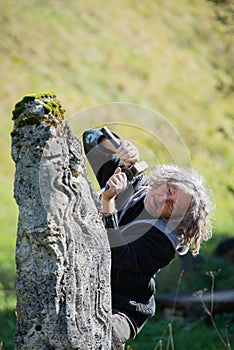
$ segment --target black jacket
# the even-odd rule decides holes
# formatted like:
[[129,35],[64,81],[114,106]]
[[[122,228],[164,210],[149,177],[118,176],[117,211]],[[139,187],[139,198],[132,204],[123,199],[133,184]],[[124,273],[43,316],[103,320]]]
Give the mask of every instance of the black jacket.
[[[153,316],[155,312],[155,297],[154,299],[155,287],[154,276],[157,271],[171,262],[175,255],[175,245],[169,234],[165,234],[164,226],[162,222],[156,221],[145,211],[143,202],[145,195],[145,187],[147,184],[145,175],[140,175],[129,184],[127,189],[119,195],[116,204],[118,209],[117,218],[117,226],[114,228],[107,228],[108,235],[111,248],[112,260],[111,277],[112,299],[112,308],[123,312],[130,317],[137,331],[141,329],[148,317]],[[106,182],[118,166],[124,166],[118,156],[112,152],[106,150],[99,142],[102,137],[100,130],[93,129],[86,131],[83,135],[84,148],[87,157],[94,171],[101,188],[105,186]]]

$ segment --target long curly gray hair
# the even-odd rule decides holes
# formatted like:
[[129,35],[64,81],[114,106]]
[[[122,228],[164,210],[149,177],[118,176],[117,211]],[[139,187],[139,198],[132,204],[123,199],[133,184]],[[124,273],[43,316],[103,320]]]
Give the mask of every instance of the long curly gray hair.
[[178,167],[174,165],[158,165],[155,170],[151,171],[148,177],[148,183],[150,187],[156,187],[165,183],[174,185],[181,189],[182,191],[191,195],[192,199],[189,207],[187,211],[183,216],[176,220],[169,218],[167,227],[172,227],[179,235],[183,244],[189,246],[193,244],[192,254],[196,255],[199,253],[201,242],[210,239],[212,236],[212,228],[210,218],[211,212],[215,207],[212,200],[212,194],[209,188],[205,184],[205,182],[202,176],[192,168],[187,169]]

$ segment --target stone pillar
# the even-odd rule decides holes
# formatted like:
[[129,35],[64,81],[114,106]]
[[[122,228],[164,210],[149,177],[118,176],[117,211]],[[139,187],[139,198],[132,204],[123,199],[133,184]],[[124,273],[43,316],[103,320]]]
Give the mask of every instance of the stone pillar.
[[71,131],[68,124],[64,119],[64,110],[54,94],[26,95],[21,102],[17,103],[13,112],[14,128],[12,132],[12,157],[16,165],[14,194],[19,210],[19,214],[16,251],[17,280],[16,284],[17,306],[17,326],[15,338],[15,350],[80,349],[111,349],[111,305],[109,271],[110,267],[110,252],[107,236],[98,213],[96,200],[88,181],[80,141]]

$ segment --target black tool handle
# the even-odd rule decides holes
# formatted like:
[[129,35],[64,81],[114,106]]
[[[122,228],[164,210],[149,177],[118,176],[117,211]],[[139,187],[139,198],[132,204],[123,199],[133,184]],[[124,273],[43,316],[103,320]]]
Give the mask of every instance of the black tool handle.
[[101,127],[101,131],[106,138],[111,141],[111,142],[116,149],[118,149],[120,145],[120,142],[109,129],[105,126],[102,129]]

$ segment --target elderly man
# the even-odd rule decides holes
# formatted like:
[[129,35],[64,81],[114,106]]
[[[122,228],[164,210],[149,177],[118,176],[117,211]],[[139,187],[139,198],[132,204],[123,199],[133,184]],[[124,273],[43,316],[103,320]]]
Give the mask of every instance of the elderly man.
[[192,169],[182,169],[172,165],[157,166],[148,177],[144,174],[138,175],[129,182],[123,168],[139,161],[138,149],[129,141],[120,141],[120,146],[116,150],[98,128],[84,131],[83,138],[85,152],[101,187],[108,185],[108,189],[103,192],[101,199],[103,221],[107,231],[111,249],[112,262],[111,275],[112,303],[112,350],[124,349],[124,344],[128,339],[135,338],[143,327],[148,318],[154,315],[155,309],[155,289],[154,274],[174,259],[176,253],[183,255],[187,253],[191,245],[193,245],[192,253],[196,256],[199,252],[201,241],[211,238],[211,227],[209,217],[211,209],[211,203],[209,194],[200,175]]

